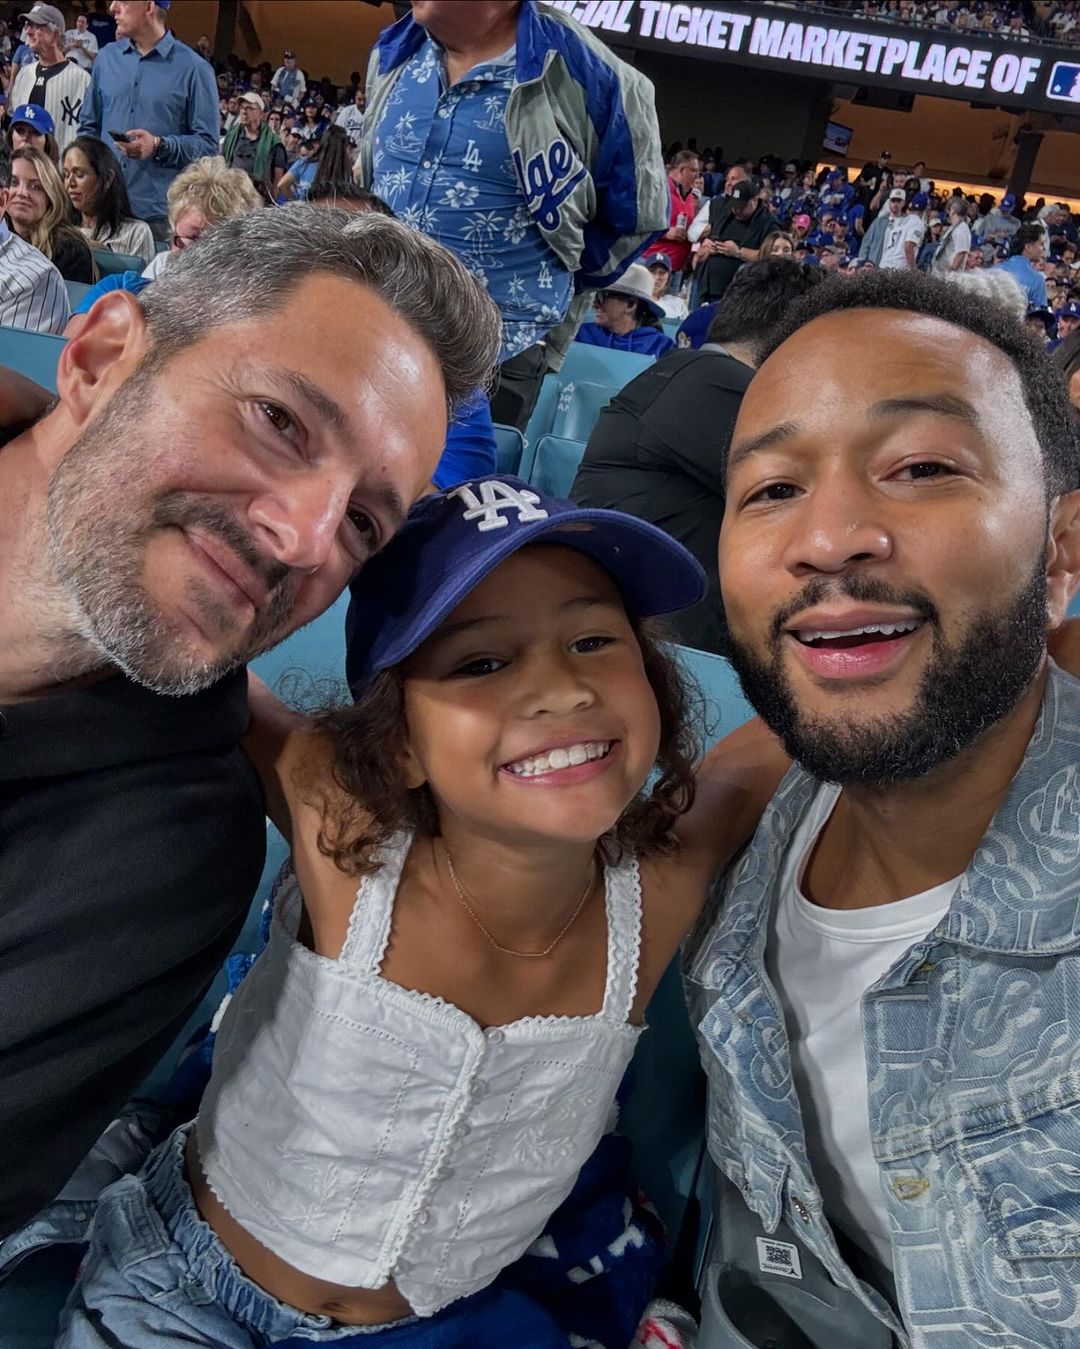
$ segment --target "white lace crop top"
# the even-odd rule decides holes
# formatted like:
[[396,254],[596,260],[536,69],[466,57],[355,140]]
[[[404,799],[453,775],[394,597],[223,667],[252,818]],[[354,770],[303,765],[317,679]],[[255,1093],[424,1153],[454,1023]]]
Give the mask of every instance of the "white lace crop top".
[[302,901],[295,880],[285,882],[278,895],[269,943],[227,1008],[216,1041],[213,1075],[196,1125],[202,1165],[216,1196],[242,1226],[273,1253],[308,1275],[352,1287],[379,1288],[391,1278],[417,1315],[426,1316],[488,1285],[536,1239],[605,1131],[616,1093],[641,1031],[627,1022],[635,994],[640,944],[641,897],[637,864],[631,860],[606,870],[607,976],[602,1009],[595,1015],[532,1017],[485,1030],[452,1003],[393,984],[380,974],[398,881],[411,839],[403,834],[385,848],[382,868],[361,882],[343,950],[336,961],[318,955],[296,942]]

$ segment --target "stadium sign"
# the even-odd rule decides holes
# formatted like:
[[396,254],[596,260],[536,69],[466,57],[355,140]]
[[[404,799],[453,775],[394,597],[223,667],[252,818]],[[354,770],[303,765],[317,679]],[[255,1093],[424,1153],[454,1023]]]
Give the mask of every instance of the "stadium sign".
[[1025,109],[1080,113],[1080,53],[993,36],[908,27],[859,19],[853,22],[827,13],[750,3],[674,3],[669,0],[548,0],[615,45],[679,52],[777,71],[793,71],[845,81]]

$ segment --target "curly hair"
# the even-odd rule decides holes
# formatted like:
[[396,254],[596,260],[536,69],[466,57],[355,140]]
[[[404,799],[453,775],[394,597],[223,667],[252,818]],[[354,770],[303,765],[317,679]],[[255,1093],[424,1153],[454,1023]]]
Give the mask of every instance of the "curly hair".
[[[440,831],[436,802],[428,786],[409,788],[402,777],[408,731],[404,707],[404,681],[400,665],[378,675],[363,696],[353,705],[328,709],[315,716],[315,730],[331,746],[333,780],[341,792],[333,798],[318,792],[317,775],[301,785],[318,798],[324,814],[318,842],[322,852],[347,874],[361,876],[378,870],[377,852],[397,831],[412,830],[424,837],[437,837]],[[700,690],[680,667],[665,643],[662,629],[651,621],[630,619],[641,650],[645,673],[656,698],[660,717],[660,738],[653,778],[630,803],[614,827],[597,843],[602,862],[615,863],[624,855],[671,854],[677,849],[673,825],[694,803],[694,768],[701,754],[696,727],[702,724]]]
[[192,162],[174,178],[167,191],[169,226],[174,227],[181,214],[191,209],[199,210],[211,226],[262,206],[262,200],[249,175],[242,170],[228,167],[223,156],[205,156]]

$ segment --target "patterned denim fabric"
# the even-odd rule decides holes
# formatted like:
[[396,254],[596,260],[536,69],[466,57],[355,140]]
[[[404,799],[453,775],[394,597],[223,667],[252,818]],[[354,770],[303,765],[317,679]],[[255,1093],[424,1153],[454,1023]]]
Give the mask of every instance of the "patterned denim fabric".
[[839,1255],[809,1163],[782,1012],[764,968],[765,940],[786,849],[815,786],[799,768],[784,781],[746,854],[716,894],[711,928],[703,925],[687,960],[688,995],[709,1082],[709,1147],[716,1162],[771,1231],[782,1216],[841,1284],[865,1302],[913,1349],[1066,1349],[1080,1342],[1080,682],[1051,666],[1042,712],[1024,760],[940,924],[864,995],[863,1011],[872,1137],[890,1217],[898,1300],[906,1335],[880,1296],[858,1281]]
[[572,297],[573,278],[548,245],[527,209],[505,130],[506,106],[515,78],[514,55],[474,67],[465,79],[446,89],[439,49],[429,37],[409,61],[388,100],[374,135],[372,189],[389,203],[402,220],[448,247],[483,281],[503,317],[503,361],[536,343],[564,317]]

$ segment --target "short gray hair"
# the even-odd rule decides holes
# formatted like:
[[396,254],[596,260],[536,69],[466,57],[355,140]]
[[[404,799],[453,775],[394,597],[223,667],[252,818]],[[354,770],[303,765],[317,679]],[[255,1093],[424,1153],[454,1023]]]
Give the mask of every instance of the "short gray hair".
[[353,213],[322,206],[298,204],[252,212],[220,223],[194,246],[174,255],[165,273],[139,296],[152,340],[146,364],[157,369],[178,351],[194,343],[209,329],[273,313],[283,305],[291,292],[307,278],[325,272],[367,285],[425,340],[441,366],[449,408],[491,381],[501,341],[501,316],[483,286],[451,252],[417,231],[375,212]]
[[949,283],[1006,309],[1020,319],[1024,319],[1028,307],[1026,294],[1010,274],[995,267],[964,271],[951,271],[943,274],[942,278]]

